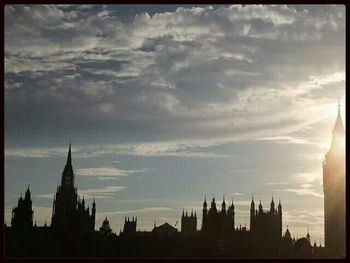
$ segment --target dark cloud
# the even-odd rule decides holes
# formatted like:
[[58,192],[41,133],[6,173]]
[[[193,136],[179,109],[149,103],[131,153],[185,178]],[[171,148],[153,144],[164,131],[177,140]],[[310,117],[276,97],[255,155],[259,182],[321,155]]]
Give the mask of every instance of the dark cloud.
[[[102,136],[99,140],[119,142],[156,140],[220,140],[252,133],[263,134],[270,131],[269,126],[280,132],[290,132],[310,122],[315,116],[305,117],[299,110],[305,107],[318,105],[322,109],[322,102],[325,97],[343,96],[345,78],[338,74],[345,71],[345,10],[343,6],[213,6],[185,7],[169,6],[167,12],[163,12],[164,7],[81,5],[7,5],[5,9],[5,137],[8,144],[47,137],[62,138],[66,136],[97,142],[95,137]],[[311,85],[310,80],[327,79],[321,86]],[[129,12],[123,14],[125,7]]]

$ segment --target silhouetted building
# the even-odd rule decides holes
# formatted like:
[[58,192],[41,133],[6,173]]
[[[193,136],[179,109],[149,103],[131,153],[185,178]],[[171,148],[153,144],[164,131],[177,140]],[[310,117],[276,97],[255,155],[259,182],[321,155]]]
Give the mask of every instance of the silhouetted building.
[[221,211],[216,208],[215,198],[212,199],[211,206],[209,210],[207,208],[206,197],[203,204],[202,231],[204,235],[214,236],[218,237],[219,236],[226,235],[232,233],[234,230],[235,215],[233,201],[230,207],[226,208],[225,198],[223,198],[222,206]]
[[156,224],[154,227],[152,231],[155,236],[160,237],[174,237],[178,234],[178,230],[174,227],[167,223],[165,223],[157,227]]
[[[205,197],[203,205],[203,214],[201,231],[197,231],[197,218],[196,211],[183,211],[181,219],[181,234],[175,227],[165,223],[157,227],[155,223],[153,231],[137,231],[137,217],[125,218],[123,230],[119,236],[113,233],[106,216],[98,232],[94,230],[96,207],[94,199],[90,215],[89,207],[85,208],[85,199],[80,199],[74,186],[74,176],[71,157],[71,146],[69,146],[67,161],[62,176],[60,185],[54,198],[51,227],[46,225],[42,226],[33,225],[33,211],[30,191],[28,186],[24,199],[20,197],[17,207],[12,210],[11,228],[5,225],[5,252],[8,257],[105,257],[125,258],[142,257],[156,257],[171,258],[175,257],[202,258],[297,258],[318,258],[325,257],[323,247],[311,246],[309,231],[306,237],[298,240],[292,239],[288,227],[282,238],[282,206],[280,201],[276,209],[273,197],[269,211],[264,211],[261,202],[256,210],[253,198],[250,210],[250,231],[244,226],[240,225],[235,228],[235,209],[233,202],[228,208],[224,196],[221,206],[221,211],[217,209],[214,197],[208,210]],[[28,228],[30,231],[21,231]],[[331,159],[327,159],[329,164]]]
[[129,218],[130,217],[125,217],[124,226],[122,234],[125,235],[134,235],[136,234],[137,222],[137,217],[132,217],[131,221]]
[[22,196],[19,198],[17,207],[12,210],[11,225],[13,228],[22,231],[30,229],[33,227],[33,213],[31,195],[30,191],[28,185],[28,187],[25,194],[25,198],[23,200]]
[[90,215],[89,207],[85,208],[85,200],[80,200],[77,193],[77,189],[74,185],[74,175],[71,156],[71,146],[70,144],[66,163],[61,178],[61,185],[57,187],[57,194],[54,196],[51,227],[54,231],[62,233],[72,233],[78,231],[81,233],[93,232],[95,224],[96,204],[94,199]]
[[263,211],[263,207],[260,200],[260,203],[258,209],[256,209],[253,197],[251,202],[250,217],[250,231],[254,232],[258,236],[265,238],[267,237],[275,242],[279,242],[282,237],[282,206],[280,202],[276,210],[274,201],[272,196],[272,199],[269,211]]
[[340,111],[340,107],[338,104],[338,115],[332,133],[332,142],[330,148],[325,157],[323,165],[323,178],[324,200],[325,236],[325,246],[329,256],[332,257],[345,257],[346,228],[345,211],[345,136],[344,127],[341,118]]
[[280,246],[280,255],[282,255],[287,258],[291,258],[293,255],[293,240],[291,236],[290,232],[287,225],[287,228],[284,235],[283,235]]
[[295,257],[300,258],[311,258],[312,256],[312,247],[310,241],[307,237],[302,237],[295,242],[294,247]]
[[99,232],[105,236],[110,236],[112,232],[112,229],[111,228],[108,220],[107,217],[106,217],[102,223],[102,225],[99,230],[101,231]]
[[185,213],[185,211],[183,211],[181,219],[181,233],[185,236],[195,236],[197,232],[197,219],[196,212],[195,210],[194,214],[192,210],[190,215],[188,215],[187,209]]

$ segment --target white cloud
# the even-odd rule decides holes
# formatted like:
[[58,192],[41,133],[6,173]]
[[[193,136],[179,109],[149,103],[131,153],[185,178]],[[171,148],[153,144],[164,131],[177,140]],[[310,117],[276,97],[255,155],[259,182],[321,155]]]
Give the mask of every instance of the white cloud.
[[101,177],[99,176],[106,177],[111,177],[128,176],[129,174],[147,172],[147,169],[139,170],[126,170],[120,169],[113,167],[101,167],[97,168],[81,168],[76,170],[76,174],[82,176],[96,176]]
[[[306,116],[301,109],[317,106],[321,103],[303,97],[313,90],[323,88],[332,83],[341,86],[345,76],[341,60],[344,56],[338,44],[328,43],[329,39],[338,39],[343,44],[342,37],[344,26],[344,8],[340,6],[330,6],[318,12],[318,7],[308,6],[309,13],[291,6],[275,5],[240,5],[209,7],[179,8],[175,11],[153,14],[143,13],[124,21],[113,12],[113,6],[97,6],[87,9],[76,6],[35,5],[31,6],[7,6],[5,18],[5,45],[6,99],[13,101],[7,105],[15,105],[18,96],[9,92],[31,92],[31,98],[47,102],[50,115],[63,114],[55,124],[60,127],[65,125],[63,120],[74,118],[74,131],[94,121],[107,122],[112,130],[131,123],[139,132],[147,127],[148,141],[156,140],[162,136],[162,140],[225,140],[284,136],[308,124],[319,120],[322,105]],[[18,75],[29,79],[20,89],[10,89]],[[38,115],[29,102],[26,118],[35,120]],[[334,60],[333,67],[324,67],[322,61]],[[64,115],[60,108],[73,112],[78,116]],[[303,142],[303,138],[295,138],[294,142]],[[7,109],[6,113],[13,116],[14,112]],[[310,51],[310,45],[320,49]],[[40,127],[44,121],[32,126]],[[201,153],[185,153],[192,156]],[[266,37],[270,43],[266,46]],[[16,77],[12,77],[10,73],[15,73]]]
[[321,191],[319,190],[314,189],[314,185],[309,183],[303,183],[305,184],[300,184],[298,188],[293,188],[279,189],[275,191],[281,191],[294,193],[298,195],[305,196],[311,196],[315,197],[324,198],[324,197],[323,193],[319,192]]
[[[78,194],[80,198],[91,199],[96,198],[94,199],[99,199],[112,198],[115,194],[116,193],[126,188],[127,187],[121,186],[106,186],[108,187],[100,188],[96,188],[88,189],[78,190]],[[40,198],[49,199],[53,199],[54,195],[55,194],[38,194],[37,197]]]
[[287,185],[291,183],[288,182],[267,182],[266,185]]
[[[142,143],[130,144],[108,145],[100,145],[90,146],[74,147],[72,150],[72,154],[73,158],[87,158],[105,155],[123,155],[146,156],[173,156],[182,157],[205,158],[224,158],[233,157],[228,155],[209,152],[206,152],[206,147],[217,144],[215,143],[203,142],[199,142],[190,144],[174,142],[174,143],[169,142],[163,143]],[[40,158],[59,157],[63,157],[67,155],[67,148],[7,148],[5,150],[5,156],[10,156],[30,158]],[[125,174],[126,172],[122,170],[118,170],[117,168],[105,167],[101,168],[95,168],[88,170],[77,171],[80,173],[101,173],[102,176],[103,173],[121,175]]]
[[88,198],[94,198],[98,199],[105,198],[112,198],[115,194],[116,193],[126,188],[127,187],[121,186],[108,186],[104,188],[89,189],[79,190],[78,189],[78,193],[81,197]]
[[120,214],[140,214],[148,212],[157,212],[170,211],[174,211],[177,209],[165,207],[147,207],[145,208],[136,209],[132,210],[118,211],[107,212],[103,212],[103,214],[107,215]]
[[320,168],[320,170],[313,172],[303,172],[292,175],[291,179],[295,182],[298,183],[303,184],[314,183],[318,185],[322,185],[322,171]]

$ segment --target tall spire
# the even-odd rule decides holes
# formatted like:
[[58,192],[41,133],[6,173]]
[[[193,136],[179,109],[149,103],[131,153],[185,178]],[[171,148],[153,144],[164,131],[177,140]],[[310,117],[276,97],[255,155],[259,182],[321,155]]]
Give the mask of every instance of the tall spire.
[[310,237],[311,237],[309,233],[309,228],[307,228],[307,236],[306,234],[307,239],[311,240],[310,239]]
[[69,144],[69,149],[67,159],[66,165],[71,165],[69,166],[73,165],[71,163],[71,141]]
[[338,112],[337,117],[333,130],[333,137],[338,135],[343,136],[344,136],[344,126],[341,118],[340,107],[340,103],[338,103]]
[[73,186],[74,186],[74,176],[72,164],[71,151],[71,143],[69,143],[69,150],[68,152],[66,164],[63,171],[62,176],[61,184],[67,184]]

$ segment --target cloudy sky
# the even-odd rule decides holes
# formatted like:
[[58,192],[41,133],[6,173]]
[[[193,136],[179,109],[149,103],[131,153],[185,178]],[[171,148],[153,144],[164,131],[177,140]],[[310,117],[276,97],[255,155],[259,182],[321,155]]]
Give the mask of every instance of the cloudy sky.
[[103,217],[108,216],[114,231],[118,233],[122,226],[124,216],[138,216],[138,229],[151,230],[155,220],[160,224],[166,222],[174,225],[180,218],[183,208],[195,209],[200,218],[203,198],[215,196],[220,203],[223,195],[236,204],[236,223],[249,226],[249,204],[252,194],[268,208],[272,195],[283,204],[283,229],[287,226],[296,237],[304,236],[308,227],[313,240],[323,241],[323,215],[322,160],[331,140],[331,130],[336,118],[338,98],[344,118],[345,90],[345,7],[341,5],[285,6],[247,6],[103,5],[6,5],[5,11],[5,219],[9,224],[11,210],[29,183],[33,196],[35,219],[39,225],[51,220],[52,197],[56,190],[65,162],[69,141],[72,141],[73,161],[79,193],[91,204],[94,195],[97,200],[97,215],[96,229],[100,227]]

